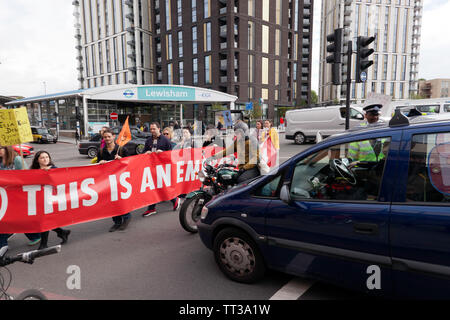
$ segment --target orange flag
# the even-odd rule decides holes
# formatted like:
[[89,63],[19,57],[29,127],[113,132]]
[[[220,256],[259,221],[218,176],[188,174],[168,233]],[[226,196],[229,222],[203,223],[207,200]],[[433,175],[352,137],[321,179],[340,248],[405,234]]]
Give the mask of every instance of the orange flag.
[[129,142],[132,138],[130,128],[129,129],[128,116],[122,128],[121,132],[120,132],[116,141],[116,144],[122,147]]

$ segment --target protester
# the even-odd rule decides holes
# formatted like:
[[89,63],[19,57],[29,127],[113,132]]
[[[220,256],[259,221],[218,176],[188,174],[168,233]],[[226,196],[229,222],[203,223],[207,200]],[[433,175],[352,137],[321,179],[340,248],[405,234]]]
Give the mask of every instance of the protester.
[[[113,160],[120,159],[123,157],[127,157],[128,153],[126,149],[118,146],[115,142],[115,135],[110,128],[104,130],[103,136],[105,143],[105,148],[100,149],[97,157],[97,161],[99,164],[103,164]],[[129,213],[123,215],[112,217],[114,224],[109,230],[109,232],[113,232],[118,230],[121,231],[125,230],[128,226],[132,215]]]
[[214,146],[225,147],[223,139],[221,138],[217,128],[216,130],[213,125],[209,126],[205,133],[205,139],[203,143],[202,147],[206,147],[212,145]]
[[[30,169],[41,169],[47,171],[51,169],[57,168],[52,161],[50,154],[46,151],[38,151],[35,155]],[[61,228],[57,228],[52,230],[52,231],[56,232],[57,236],[62,239],[61,245],[67,243],[68,237],[71,232],[70,230],[65,230]],[[40,245],[39,250],[47,248],[48,239],[49,231],[40,233],[41,241]]]
[[167,127],[163,129],[163,135],[167,138],[168,138],[172,146],[172,150],[176,145],[176,141],[175,143],[173,140],[174,133],[172,128],[171,127]]
[[[172,145],[169,139],[161,133],[159,123],[154,122],[150,124],[150,131],[152,135],[147,139],[145,144],[144,151],[146,154],[150,154],[154,152],[158,153],[172,150]],[[146,217],[156,214],[156,204],[150,204],[147,209],[141,216]],[[180,202],[177,196],[173,209],[175,210],[178,209]]]
[[[23,161],[21,157],[17,155],[13,148],[10,146],[0,146],[0,170],[18,170],[27,169],[26,165]],[[30,241],[30,242],[27,244],[31,246],[37,244],[41,241],[40,233],[27,233],[25,234]],[[13,234],[0,234],[0,248],[3,248],[4,246],[8,246],[8,240]]]
[[182,128],[182,135],[180,141],[176,144],[175,149],[180,149],[193,148],[197,147],[196,146],[195,140],[192,137],[189,129],[188,128],[184,128],[183,130]]
[[238,120],[234,126],[235,137],[233,145],[218,153],[211,157],[213,159],[218,159],[230,154],[237,153],[238,159],[237,157],[238,162],[239,174],[237,181],[239,183],[249,180],[260,175],[260,172],[258,167],[259,155],[258,143],[255,137],[249,135],[248,125],[241,120]]
[[260,144],[261,141],[261,136],[264,129],[263,128],[264,125],[262,120],[257,120],[256,123],[256,128],[252,129],[251,131],[251,135],[253,135]]
[[272,122],[269,120],[265,120],[264,123],[264,129],[261,136],[261,142],[264,142],[270,136],[272,142],[274,146],[277,151],[277,153],[280,148],[279,145],[279,136],[277,131],[276,128],[272,127]]
[[222,122],[218,121],[217,126],[217,128],[219,131],[222,130],[223,126]]

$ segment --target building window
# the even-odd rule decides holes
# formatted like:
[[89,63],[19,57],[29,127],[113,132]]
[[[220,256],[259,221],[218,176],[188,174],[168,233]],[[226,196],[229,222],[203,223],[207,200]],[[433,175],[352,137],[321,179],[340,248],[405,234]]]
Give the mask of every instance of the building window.
[[106,57],[107,69],[107,73],[110,73],[111,71],[110,54],[110,41],[108,38],[105,42],[106,50]]
[[262,28],[262,52],[265,53],[269,53],[269,26],[265,25],[263,25]]
[[193,50],[193,54],[197,54],[197,27],[195,26],[193,27],[192,28],[192,40]]
[[276,24],[281,25],[282,15],[282,0],[276,0]]
[[204,18],[206,18],[210,17],[211,13],[210,0],[204,0]]
[[269,67],[268,69],[269,63],[269,59],[265,57],[262,57],[261,71],[262,73],[262,84],[269,84],[268,77],[269,79]]
[[205,56],[205,84],[211,84],[212,81],[211,76],[211,56],[209,55],[207,56]]
[[266,88],[262,88],[261,93],[261,98],[264,100],[268,100],[269,98],[269,90]]
[[254,17],[255,15],[255,0],[248,0],[248,15]]
[[397,77],[397,56],[395,55],[393,56],[392,67],[392,80],[394,80],[395,81]]
[[182,85],[184,84],[184,65],[183,61],[180,61],[179,64],[179,84]]
[[404,10],[404,19],[403,24],[404,28],[403,29],[403,37],[402,52],[405,53],[406,53],[407,43],[408,39],[407,39],[408,21],[408,11],[409,11],[406,7]]
[[266,21],[269,21],[270,5],[270,4],[269,0],[263,0],[262,3],[262,19]]
[[85,49],[85,54],[86,72],[86,76],[89,77],[90,75],[90,71],[89,56],[88,47],[83,48]]
[[204,45],[205,51],[211,51],[211,22],[208,22],[204,24]]
[[183,35],[182,31],[179,31],[178,34],[178,51],[179,51],[178,53],[179,57],[183,57]]
[[170,63],[167,65],[167,69],[168,75],[167,73],[168,79],[168,84],[173,84],[173,72],[172,63]]
[[196,22],[197,20],[197,11],[196,0],[192,0],[192,6],[191,4],[192,10],[192,22]]
[[376,54],[374,55],[374,59],[373,76],[373,80],[377,80],[378,76],[378,55]]
[[171,28],[171,0],[165,0],[165,4],[166,18],[166,30],[170,30]]
[[274,69],[275,67],[275,85],[279,85],[280,83],[280,60],[275,60]]
[[254,55],[248,55],[248,82],[254,82]]
[[383,55],[383,80],[387,80],[388,61],[388,55]]
[[172,60],[173,57],[172,52],[172,36],[171,34],[167,34],[166,37],[166,53],[167,51],[166,58],[168,60]]
[[248,23],[248,50],[255,50],[255,31],[254,22],[250,21]]
[[275,55],[280,55],[281,53],[281,30],[277,29],[276,28],[275,35]]
[[195,58],[193,60],[193,84],[197,84],[198,82],[198,60],[199,59]]
[[178,27],[181,27],[182,25],[182,2],[181,0],[177,0],[177,17]]
[[248,89],[248,98],[250,99],[254,99],[254,87],[249,86]]

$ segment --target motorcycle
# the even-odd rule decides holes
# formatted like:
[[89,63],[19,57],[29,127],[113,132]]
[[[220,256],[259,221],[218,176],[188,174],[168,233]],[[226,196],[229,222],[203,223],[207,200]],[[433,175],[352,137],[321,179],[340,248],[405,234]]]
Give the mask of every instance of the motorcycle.
[[179,218],[181,226],[187,231],[191,233],[198,233],[196,222],[200,219],[202,209],[206,203],[210,201],[214,196],[236,185],[239,172],[235,170],[235,166],[227,163],[221,164],[216,168],[211,165],[208,160],[205,160],[202,170],[198,172],[199,179],[202,184],[201,188],[188,194],[180,209]]

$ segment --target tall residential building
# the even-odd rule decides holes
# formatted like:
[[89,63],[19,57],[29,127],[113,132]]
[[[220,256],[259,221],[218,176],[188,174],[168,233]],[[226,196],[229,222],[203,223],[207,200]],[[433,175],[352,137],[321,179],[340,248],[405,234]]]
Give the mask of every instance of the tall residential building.
[[[236,107],[245,109],[245,102],[263,102],[263,111],[265,118],[278,119],[279,111],[310,102],[311,85],[311,61],[313,6],[313,0],[115,0],[74,0],[75,15],[80,21],[76,24],[80,65],[80,83],[85,88],[127,83],[146,84],[175,84],[208,88],[239,96]],[[195,118],[204,119],[211,109],[211,105],[193,105]]]
[[421,79],[419,82],[419,95],[425,98],[433,98],[450,97],[450,79],[437,79],[425,80]]
[[[352,102],[361,103],[370,91],[391,96],[393,100],[407,99],[412,95],[418,93],[418,69],[422,8],[422,0],[327,0],[322,2],[322,14],[319,89],[319,100],[324,103],[345,101],[346,85],[333,86],[331,82],[331,65],[326,63],[325,59],[328,54],[326,50],[327,43],[326,36],[332,33],[335,28],[344,28],[348,34],[345,42],[352,41],[353,51],[356,52],[356,40],[358,36],[376,36],[375,40],[369,47],[373,48],[375,52],[368,58],[375,63],[367,69],[367,82],[354,85],[355,78],[356,54],[353,55],[352,68],[352,86],[350,96]],[[343,61],[347,60],[345,55]]]
[[77,44],[76,48],[78,52],[77,58],[79,62],[78,68],[79,72],[79,88],[90,88],[118,84],[148,84],[153,83],[153,43],[151,13],[151,0],[73,0]]

